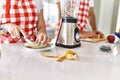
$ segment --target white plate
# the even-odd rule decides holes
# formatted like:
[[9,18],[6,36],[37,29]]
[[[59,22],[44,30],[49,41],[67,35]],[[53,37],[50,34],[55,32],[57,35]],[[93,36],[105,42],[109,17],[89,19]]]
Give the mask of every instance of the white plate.
[[[56,46],[53,44],[48,44],[51,45],[45,48],[36,48],[38,49],[26,47],[28,49],[33,50],[37,50],[41,51],[46,50],[50,50],[54,48]],[[25,46],[24,45],[24,47],[25,47]]]

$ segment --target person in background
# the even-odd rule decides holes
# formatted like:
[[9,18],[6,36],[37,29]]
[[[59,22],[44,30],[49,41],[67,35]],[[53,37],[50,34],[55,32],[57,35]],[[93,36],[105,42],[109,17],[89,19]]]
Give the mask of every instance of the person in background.
[[41,0],[0,0],[0,28],[3,28],[5,32],[4,34],[0,35],[0,43],[10,43],[25,42],[24,38],[22,37],[21,37],[20,33],[22,33],[25,37],[26,35],[28,39],[32,41],[34,41],[39,44],[41,44],[41,43],[45,45],[48,43],[49,39],[49,37],[47,35],[45,23],[43,15],[43,5]]
[[[80,33],[81,37],[86,38],[91,37],[89,38],[94,38],[98,36],[99,33],[101,35],[99,36],[104,36],[104,34],[98,30],[97,29],[96,24],[96,20],[94,10],[94,0],[79,0],[81,1],[77,0],[75,1],[79,1],[79,7],[77,13],[78,26],[80,30]],[[57,5],[59,14],[58,17],[59,15],[59,20],[57,25],[58,25],[56,28],[55,32],[55,36],[59,35],[58,34],[58,33],[60,26],[61,22],[60,24],[60,20],[62,16],[63,11],[62,13],[63,10],[61,9],[64,8],[60,5],[65,2],[62,0],[56,0]],[[91,31],[87,31],[86,28],[86,24],[88,23],[90,25],[91,29]],[[68,1],[70,0],[66,0]],[[83,6],[85,7],[82,7]],[[85,8],[86,7],[88,8]]]

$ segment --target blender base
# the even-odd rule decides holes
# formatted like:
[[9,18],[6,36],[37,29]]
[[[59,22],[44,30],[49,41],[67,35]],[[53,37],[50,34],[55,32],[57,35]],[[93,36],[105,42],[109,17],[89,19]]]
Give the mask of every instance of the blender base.
[[55,44],[57,46],[67,48],[76,48],[81,46],[81,43],[76,45],[68,45],[58,44],[59,43]]

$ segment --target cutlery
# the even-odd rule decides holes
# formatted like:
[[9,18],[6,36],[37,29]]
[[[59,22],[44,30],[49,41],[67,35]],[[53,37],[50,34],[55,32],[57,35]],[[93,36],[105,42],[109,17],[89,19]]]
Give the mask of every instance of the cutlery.
[[32,41],[27,38],[27,36],[23,36],[23,37],[27,43],[34,43]]
[[22,29],[23,28],[19,28],[20,32],[20,36],[24,38],[27,43],[34,43],[32,41],[28,39],[27,35],[25,33]]

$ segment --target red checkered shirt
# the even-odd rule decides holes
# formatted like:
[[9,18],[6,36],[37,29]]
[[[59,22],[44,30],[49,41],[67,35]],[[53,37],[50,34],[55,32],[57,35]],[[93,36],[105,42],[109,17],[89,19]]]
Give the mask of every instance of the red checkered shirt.
[[87,21],[89,10],[89,0],[81,0],[80,2],[80,6],[79,7],[77,19],[78,21],[78,26],[80,30],[84,31],[86,27]]
[[[0,24],[5,24],[10,23],[18,25],[20,27],[21,25],[21,27],[25,32],[27,36],[28,34],[28,38],[31,40],[35,40],[36,36],[35,31],[35,26],[37,26],[37,22],[38,18],[37,16],[38,16],[36,7],[34,1],[35,0],[14,0],[14,3],[13,1],[11,5],[11,0],[6,0],[6,2],[3,8],[3,12],[1,22],[0,20]],[[1,35],[0,38],[0,43],[9,43],[20,42],[24,42],[24,39],[22,38],[12,38],[9,33],[6,33],[6,35]]]

